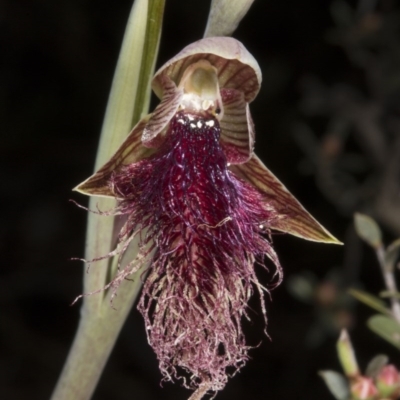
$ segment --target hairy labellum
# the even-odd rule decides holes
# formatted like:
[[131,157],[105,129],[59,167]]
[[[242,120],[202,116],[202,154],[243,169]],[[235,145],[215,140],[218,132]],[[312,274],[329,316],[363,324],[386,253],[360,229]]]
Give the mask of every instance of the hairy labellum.
[[[116,197],[121,199],[117,210],[128,218],[120,240],[128,241],[132,236],[147,232],[141,239],[141,247],[146,248],[149,243],[154,243],[155,251],[139,304],[139,309],[145,318],[149,341],[157,354],[162,372],[166,378],[179,376],[178,366],[190,373],[190,387],[205,381],[211,381],[213,390],[221,390],[226,381],[226,368],[231,366],[238,370],[247,358],[247,350],[241,328],[241,317],[245,315],[247,302],[252,292],[252,283],[260,290],[253,265],[256,258],[262,264],[265,253],[276,263],[280,274],[279,263],[270,243],[265,237],[271,222],[276,216],[264,206],[259,193],[228,170],[226,159],[219,142],[220,130],[217,119],[207,116],[178,112],[170,123],[165,142],[156,154],[149,158],[126,166],[112,176],[111,185]],[[125,276],[133,270],[123,270]]]

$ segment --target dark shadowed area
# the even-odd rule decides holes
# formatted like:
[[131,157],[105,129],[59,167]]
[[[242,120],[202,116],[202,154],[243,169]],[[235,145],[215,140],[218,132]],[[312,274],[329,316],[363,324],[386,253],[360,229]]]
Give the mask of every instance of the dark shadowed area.
[[[348,287],[357,286],[376,294],[384,287],[373,252],[357,238],[352,227],[352,215],[356,210],[373,216],[384,230],[386,244],[400,235],[400,6],[393,0],[318,0],[288,1],[256,0],[235,35],[259,61],[263,74],[263,87],[251,107],[256,129],[256,153],[317,219],[347,246],[342,247],[312,243],[284,235],[274,235],[274,243],[284,269],[284,283],[272,292],[267,302],[269,340],[263,333],[263,319],[256,295],[250,305],[252,322],[244,324],[248,344],[255,346],[247,366],[231,380],[216,399],[297,399],[318,400],[331,398],[318,373],[322,369],[341,370],[336,357],[335,344],[341,327],[349,328],[362,368],[377,353],[387,353],[392,362],[400,366],[399,353],[368,330],[364,324],[371,311],[345,294]],[[69,306],[82,291],[82,264],[69,258],[83,256],[87,213],[72,204],[69,198],[86,205],[88,199],[70,190],[92,173],[98,137],[119,48],[132,1],[123,0],[102,2],[89,0],[32,1],[4,0],[0,6],[0,120],[2,124],[2,144],[0,148],[2,221],[0,228],[1,267],[0,272],[0,398],[8,400],[41,400],[49,398],[68,352],[79,318],[79,305]],[[190,393],[178,384],[160,384],[161,376],[154,353],[147,343],[143,320],[135,308],[126,323],[93,398],[97,400],[118,400],[187,399]],[[208,13],[209,1],[166,0],[166,11],[158,65],[162,64],[188,44],[202,37]],[[259,279],[266,284],[270,277],[259,268]]]

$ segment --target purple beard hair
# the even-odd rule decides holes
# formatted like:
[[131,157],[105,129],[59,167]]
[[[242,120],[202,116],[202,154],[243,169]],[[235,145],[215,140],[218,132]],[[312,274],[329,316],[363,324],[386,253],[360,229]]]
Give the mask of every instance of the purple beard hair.
[[[139,258],[150,261],[138,307],[144,318],[149,342],[156,353],[165,380],[182,378],[184,385],[193,388],[206,384],[214,391],[222,390],[228,380],[227,369],[233,374],[242,367],[248,358],[248,351],[241,325],[241,318],[247,316],[247,304],[254,287],[260,292],[263,313],[265,318],[263,290],[255,275],[254,262],[262,263],[266,254],[275,264],[280,283],[281,269],[277,257],[268,238],[270,224],[277,216],[272,208],[268,208],[260,193],[249,184],[237,178],[228,168],[227,161],[220,143],[220,128],[217,119],[209,115],[202,115],[180,111],[170,122],[164,143],[153,156],[115,171],[109,184],[119,201],[117,212],[126,216],[127,221],[119,235],[120,246],[125,249],[133,237],[139,237]],[[124,268],[110,284],[115,290],[123,279],[143,265],[143,261],[133,262],[128,269]]]

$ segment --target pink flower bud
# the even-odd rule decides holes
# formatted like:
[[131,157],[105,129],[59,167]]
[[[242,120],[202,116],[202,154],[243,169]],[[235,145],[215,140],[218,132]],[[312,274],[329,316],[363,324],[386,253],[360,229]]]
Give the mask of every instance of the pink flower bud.
[[400,374],[396,367],[392,365],[387,365],[381,370],[377,378],[376,382],[380,395],[386,397],[390,397],[396,394],[400,394]]
[[352,400],[372,400],[377,399],[378,391],[374,383],[371,378],[363,377],[365,376],[360,376],[355,380],[351,386]]

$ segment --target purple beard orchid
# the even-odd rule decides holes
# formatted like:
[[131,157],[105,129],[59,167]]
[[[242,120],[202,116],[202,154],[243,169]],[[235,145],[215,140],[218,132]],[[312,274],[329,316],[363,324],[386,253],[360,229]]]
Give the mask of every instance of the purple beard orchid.
[[227,382],[227,369],[234,372],[241,368],[248,358],[248,350],[241,327],[241,318],[247,317],[247,303],[255,288],[259,293],[264,317],[266,313],[263,298],[264,289],[258,281],[254,269],[255,262],[265,267],[265,255],[276,267],[276,285],[282,281],[282,270],[271,242],[271,233],[276,230],[314,241],[338,243],[299,203],[253,153],[254,129],[248,105],[258,93],[261,81],[261,73],[257,62],[238,40],[225,37],[203,39],[188,46],[168,62],[155,74],[152,87],[161,101],[154,112],[141,120],[108,163],[75,189],[82,193],[95,196],[109,196],[118,199],[118,205],[112,214],[125,216],[126,221],[119,234],[117,249],[106,256],[123,255],[133,239],[139,242],[138,254],[126,267],[122,268],[107,286],[115,294],[121,282],[143,267],[147,274],[138,307],[144,318],[149,342],[156,353],[165,380],[183,377],[185,385],[194,388],[206,384],[213,391],[221,390]]

